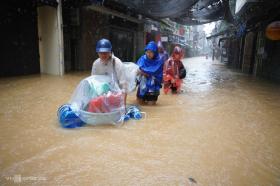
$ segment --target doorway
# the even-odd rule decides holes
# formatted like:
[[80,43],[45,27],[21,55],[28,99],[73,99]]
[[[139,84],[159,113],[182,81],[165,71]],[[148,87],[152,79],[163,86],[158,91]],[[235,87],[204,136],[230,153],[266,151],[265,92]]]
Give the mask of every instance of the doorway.
[[11,1],[2,4],[0,8],[1,25],[0,38],[1,63],[0,64],[0,76],[11,76],[33,74],[40,73],[39,52],[38,42],[37,19],[37,14],[36,7],[31,5],[33,3],[27,3],[23,2],[15,3]]

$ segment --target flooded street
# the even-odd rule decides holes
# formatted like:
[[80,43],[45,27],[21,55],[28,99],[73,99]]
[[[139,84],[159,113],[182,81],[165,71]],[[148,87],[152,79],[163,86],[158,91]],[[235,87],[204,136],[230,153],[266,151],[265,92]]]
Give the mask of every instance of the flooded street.
[[[170,185],[280,185],[280,86],[276,84],[232,71],[219,62],[213,62],[202,57],[184,59],[187,70],[187,76],[184,81],[183,91],[180,95],[161,94],[157,106],[142,106],[142,111],[146,113],[146,118],[139,121],[131,120],[120,127],[108,126],[93,127],[89,126],[71,130],[64,129],[60,127],[57,120],[56,111],[60,105],[67,102],[78,83],[91,72],[68,74],[62,77],[46,75],[25,76],[14,78],[0,79],[0,122],[1,126],[0,135],[0,185],[11,185],[20,183],[22,185]],[[128,104],[136,104],[135,92],[128,97]]]

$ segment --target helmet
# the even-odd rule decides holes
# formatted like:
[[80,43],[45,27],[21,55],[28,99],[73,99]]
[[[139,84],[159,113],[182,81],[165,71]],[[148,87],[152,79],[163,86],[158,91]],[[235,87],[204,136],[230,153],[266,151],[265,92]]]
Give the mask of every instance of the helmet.
[[110,41],[106,39],[102,39],[98,41],[96,45],[96,52],[111,52],[112,50],[112,46]]

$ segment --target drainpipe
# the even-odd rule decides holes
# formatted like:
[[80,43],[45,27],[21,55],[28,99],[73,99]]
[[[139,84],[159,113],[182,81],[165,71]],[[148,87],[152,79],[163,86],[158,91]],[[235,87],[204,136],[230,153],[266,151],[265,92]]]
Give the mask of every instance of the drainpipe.
[[63,27],[62,10],[62,4],[61,0],[57,0],[58,4],[57,9],[57,15],[58,31],[58,35],[59,51],[59,75],[62,76],[64,75],[64,51],[63,34]]

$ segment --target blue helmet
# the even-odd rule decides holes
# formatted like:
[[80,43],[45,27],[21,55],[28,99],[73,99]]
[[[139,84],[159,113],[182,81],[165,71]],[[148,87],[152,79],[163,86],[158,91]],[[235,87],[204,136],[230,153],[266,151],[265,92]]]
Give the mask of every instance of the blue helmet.
[[112,50],[112,46],[110,41],[106,39],[102,39],[98,41],[96,45],[96,52],[111,52]]

